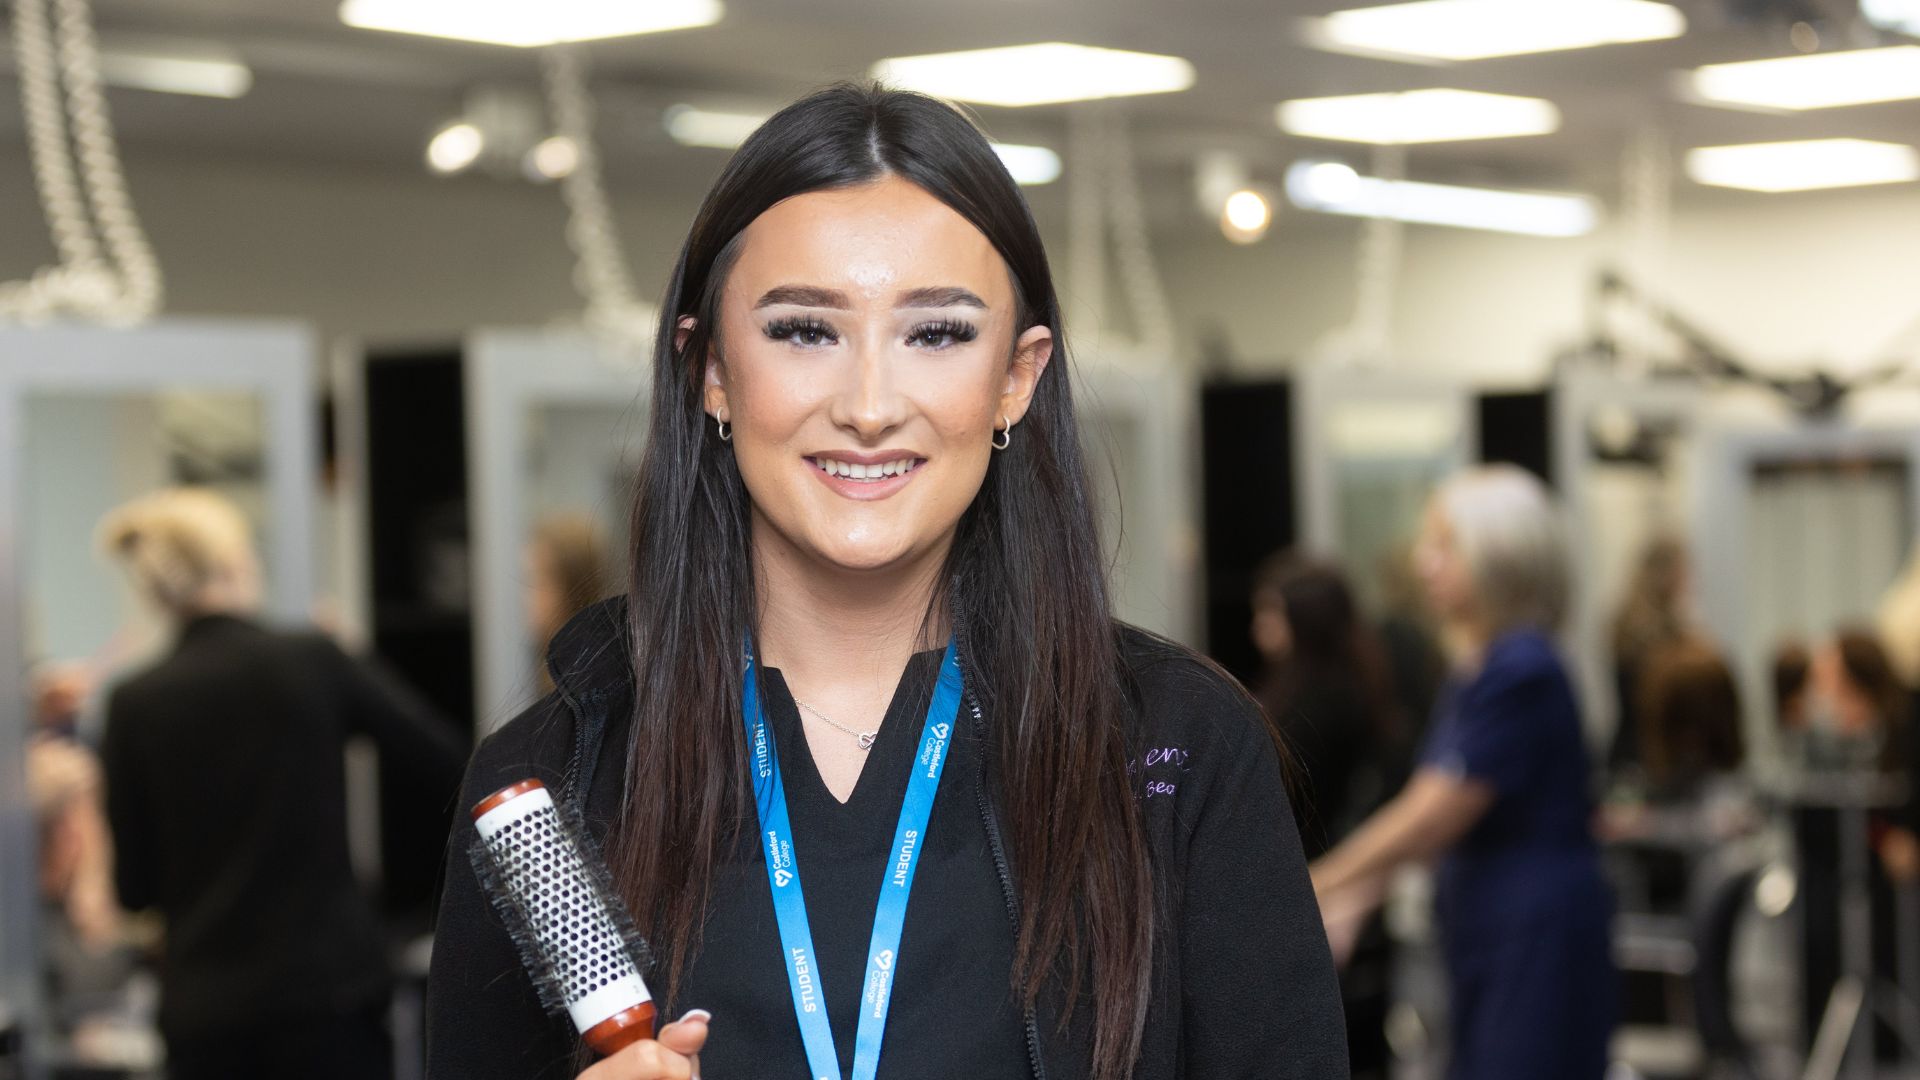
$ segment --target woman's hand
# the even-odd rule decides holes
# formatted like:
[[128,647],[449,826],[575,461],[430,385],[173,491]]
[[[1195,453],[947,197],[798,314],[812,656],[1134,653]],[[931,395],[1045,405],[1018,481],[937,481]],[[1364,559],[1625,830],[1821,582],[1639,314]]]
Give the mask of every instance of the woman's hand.
[[710,1015],[702,1010],[694,1010],[659,1031],[656,1039],[644,1040],[631,1044],[581,1073],[576,1080],[697,1080],[700,1074],[697,1055],[707,1038]]

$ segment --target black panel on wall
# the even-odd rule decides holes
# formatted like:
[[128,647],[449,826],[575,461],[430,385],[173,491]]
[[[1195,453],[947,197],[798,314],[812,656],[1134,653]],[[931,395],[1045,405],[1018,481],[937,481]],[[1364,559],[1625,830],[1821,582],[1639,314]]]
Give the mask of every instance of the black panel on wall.
[[[385,664],[420,692],[454,724],[470,732],[474,714],[473,632],[470,602],[463,356],[457,346],[441,349],[371,354],[365,366],[368,501],[373,650]],[[453,792],[422,792],[416,779],[399,775],[384,761],[381,770],[382,855],[386,904],[394,915],[427,914],[452,819]]]
[[1212,657],[1245,682],[1257,676],[1260,665],[1248,633],[1251,611],[1249,596],[1255,570],[1267,555],[1295,541],[1291,389],[1286,381],[1214,383],[1202,388],[1201,418],[1207,650]]
[[1530,392],[1483,394],[1477,398],[1480,461],[1510,463],[1526,468],[1551,485],[1553,478],[1551,415],[1551,391],[1543,390]]

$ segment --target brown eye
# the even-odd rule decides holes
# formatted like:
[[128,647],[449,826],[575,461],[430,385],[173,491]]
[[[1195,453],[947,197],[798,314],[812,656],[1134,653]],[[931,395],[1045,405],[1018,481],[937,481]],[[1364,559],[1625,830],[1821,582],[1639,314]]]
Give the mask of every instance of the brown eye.
[[976,327],[968,323],[952,320],[941,320],[920,325],[914,328],[907,337],[907,344],[933,351],[938,351],[974,340],[977,335]]

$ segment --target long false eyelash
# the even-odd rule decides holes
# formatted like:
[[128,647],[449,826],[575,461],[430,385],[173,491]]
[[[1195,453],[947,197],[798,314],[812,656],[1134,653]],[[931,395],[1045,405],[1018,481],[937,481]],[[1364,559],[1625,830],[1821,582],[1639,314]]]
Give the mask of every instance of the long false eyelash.
[[777,318],[765,325],[764,332],[769,339],[777,341],[790,341],[798,334],[804,332],[816,334],[828,343],[838,341],[838,335],[829,325],[815,317],[794,315]]
[[977,337],[978,331],[974,325],[968,322],[952,319],[941,319],[920,324],[913,328],[907,336],[909,341],[917,341],[933,335],[944,335],[952,339],[950,344],[963,344],[971,342]]

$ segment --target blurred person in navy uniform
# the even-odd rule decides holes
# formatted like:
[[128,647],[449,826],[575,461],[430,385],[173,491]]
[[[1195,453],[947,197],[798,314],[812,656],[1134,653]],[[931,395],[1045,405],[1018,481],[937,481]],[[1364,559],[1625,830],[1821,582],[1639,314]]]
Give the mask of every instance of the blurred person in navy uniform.
[[1427,507],[1417,550],[1420,568],[1454,660],[1455,674],[1440,696],[1418,770],[1405,789],[1312,868],[1336,956],[1347,952],[1364,917],[1378,904],[1396,868],[1442,855],[1435,891],[1450,989],[1451,1051],[1448,1075],[1456,1080],[1598,1080],[1606,1073],[1608,1043],[1618,1010],[1618,982],[1609,951],[1612,902],[1590,826],[1589,766],[1573,684],[1550,636],[1565,613],[1567,566],[1558,515],[1543,487],[1532,475],[1509,465],[1466,470],[1445,482]]
[[145,496],[111,513],[101,527],[102,544],[173,624],[176,640],[165,657],[112,690],[102,754],[119,897],[130,910],[157,908],[164,921],[160,1019],[172,1080],[379,1077],[391,1075],[392,1053],[386,1022],[390,977],[383,931],[373,903],[354,880],[348,854],[344,744],[354,734],[371,735],[383,756],[451,799],[465,755],[461,740],[412,694],[348,655],[322,633],[271,630],[253,617],[260,600],[259,569],[247,523],[233,503],[205,489],[172,489]]
[[[1387,664],[1378,639],[1365,620],[1342,570],[1289,549],[1268,558],[1256,573],[1251,634],[1266,666],[1254,695],[1282,735],[1290,755],[1289,794],[1307,858],[1316,859],[1347,834],[1391,792],[1387,785],[1404,772],[1406,757]],[[1371,919],[1340,975],[1351,1071],[1355,1078],[1385,1077],[1390,1055],[1385,1033],[1391,960],[1390,943],[1379,918]]]

